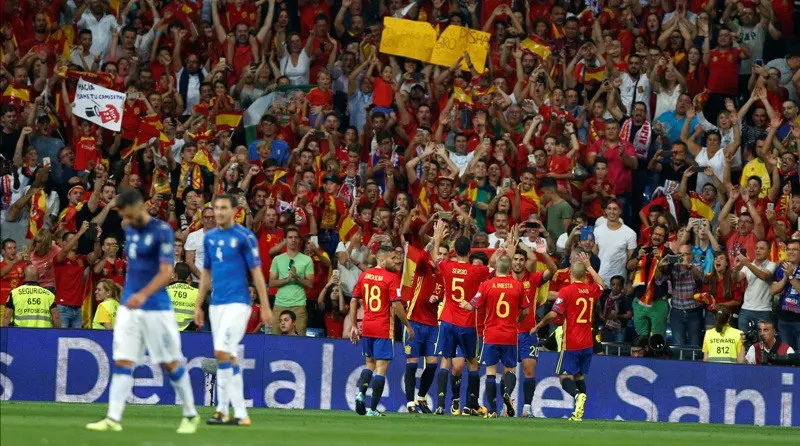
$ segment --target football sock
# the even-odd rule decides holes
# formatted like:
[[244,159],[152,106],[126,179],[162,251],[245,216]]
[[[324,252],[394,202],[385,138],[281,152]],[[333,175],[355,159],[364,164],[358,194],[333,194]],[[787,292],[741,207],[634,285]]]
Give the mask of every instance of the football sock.
[[460,399],[461,393],[461,387],[462,377],[460,374],[459,376],[451,375],[451,385],[452,389],[451,390],[453,399]]
[[374,377],[372,384],[372,388],[373,390],[371,400],[371,408],[373,411],[377,410],[384,388],[385,384],[385,376],[378,375]]
[[517,381],[516,375],[512,372],[508,372],[504,375],[503,382],[505,388],[503,394],[503,395],[507,394],[512,395],[515,389]]
[[479,405],[478,401],[480,382],[479,372],[477,370],[473,371],[468,371],[468,401],[467,406],[473,409],[477,409]]
[[418,363],[407,363],[404,377],[405,393],[406,398],[407,402],[414,402],[414,393],[416,386],[416,374]]
[[586,394],[587,390],[585,380],[581,379],[582,380],[576,380],[575,383],[577,390],[578,393],[582,393]]
[[233,377],[229,385],[229,396],[236,418],[243,419],[248,417],[244,396],[243,379],[243,375],[239,366],[235,364],[232,368]]
[[489,412],[492,413],[497,411],[497,396],[496,375],[486,375],[485,385],[486,387],[486,393],[489,403]]
[[109,393],[109,404],[107,413],[107,417],[117,422],[121,422],[122,416],[124,410],[126,399],[130,396],[134,381],[133,378],[133,369],[115,366],[111,381]]
[[450,374],[449,370],[443,368],[438,370],[436,378],[437,378],[437,407],[444,407],[445,403],[445,399],[447,391],[448,378]]
[[524,405],[531,405],[535,392],[536,382],[535,378],[524,378],[523,385],[524,401]]
[[506,380],[502,379],[500,381],[500,395],[502,396],[506,394],[506,386],[505,381]]
[[169,373],[170,381],[176,394],[181,399],[183,410],[183,416],[191,418],[197,416],[197,412],[194,403],[194,395],[191,386],[189,375],[184,367],[179,365],[178,367]]
[[232,362],[226,361],[224,362],[219,362],[218,366],[216,382],[217,384],[217,408],[216,410],[224,415],[228,415],[230,402],[230,385],[233,378]]
[[437,369],[437,364],[428,364],[424,369],[420,381],[420,386],[418,394],[419,397],[424,398],[428,393],[435,377]]
[[561,380],[561,385],[563,390],[565,391],[574,398],[577,395],[578,391],[575,382],[572,378],[569,378]]
[[366,368],[362,370],[358,383],[358,389],[361,394],[366,394],[367,390],[369,387],[370,382],[372,378],[373,372]]

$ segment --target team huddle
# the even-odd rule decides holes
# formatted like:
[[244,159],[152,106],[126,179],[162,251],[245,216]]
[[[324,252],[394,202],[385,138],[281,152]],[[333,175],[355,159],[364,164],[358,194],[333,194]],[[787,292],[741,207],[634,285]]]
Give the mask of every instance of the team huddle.
[[[393,355],[394,315],[405,325],[404,345],[406,357],[405,388],[408,412],[443,414],[449,380],[452,394],[450,414],[498,418],[497,383],[498,366],[503,365],[499,388],[507,416],[516,416],[511,395],[517,385],[516,366],[521,362],[523,373],[523,417],[532,416],[531,406],[536,384],[534,373],[539,350],[538,330],[551,322],[563,325],[559,342],[561,353],[558,371],[563,389],[576,400],[571,420],[579,421],[583,417],[586,400],[585,376],[589,370],[593,349],[592,320],[595,302],[600,298],[604,284],[585,255],[569,267],[570,284],[560,289],[551,311],[537,324],[535,312],[536,305],[543,302],[537,296],[538,288],[554,276],[556,268],[546,251],[546,243],[536,243],[532,248],[512,237],[489,258],[484,252],[472,253],[469,238],[460,237],[451,242],[455,256],[450,258],[449,226],[441,221],[435,225],[433,240],[416,266],[420,279],[418,284],[401,288],[398,273],[402,266],[401,255],[393,249],[380,247],[377,254],[377,266],[364,272],[355,287],[350,316],[355,328],[357,300],[361,300],[364,311],[363,326],[360,336],[357,327],[349,334],[354,343],[360,340],[366,365],[360,376],[355,404],[357,413],[368,416],[382,416],[378,408],[385,384],[385,374]],[[482,364],[486,369],[486,396],[489,402],[489,408],[481,407],[479,369]],[[437,408],[432,412],[426,398],[435,378],[437,383]],[[461,385],[464,365],[467,369],[466,406],[461,406]],[[426,360],[417,390],[416,375],[420,356]],[[372,388],[371,406],[366,408],[366,394],[371,382]],[[537,272],[536,261],[542,261],[546,267]]]
[[[404,325],[407,362],[405,381],[408,412],[443,414],[449,380],[452,394],[451,414],[497,418],[497,371],[502,364],[500,392],[507,416],[516,415],[511,396],[518,382],[514,372],[518,363],[523,365],[524,417],[529,416],[536,383],[534,373],[539,350],[538,329],[560,318],[563,328],[559,371],[563,389],[576,399],[572,420],[582,420],[586,398],[585,376],[588,372],[592,354],[592,310],[604,284],[585,257],[570,267],[570,284],[560,290],[551,312],[536,323],[537,289],[555,275],[556,269],[543,242],[531,248],[512,236],[491,256],[471,254],[469,238],[459,237],[452,244],[456,257],[450,258],[448,225],[440,221],[435,226],[433,240],[420,263],[422,278],[407,296],[402,296],[399,272],[403,262],[400,252],[388,247],[378,248],[376,267],[363,271],[353,292],[351,341],[361,343],[366,365],[359,378],[355,407],[360,415],[383,416],[378,410],[389,362],[393,357],[394,321],[396,315]],[[164,367],[182,404],[183,417],[176,432],[184,434],[196,433],[199,422],[190,380],[182,361],[181,340],[166,287],[172,277],[174,235],[167,224],[150,216],[139,192],[132,190],[121,193],[118,202],[126,233],[125,251],[130,265],[114,331],[113,354],[114,364],[106,418],[86,426],[93,431],[120,431],[125,402],[132,393],[134,368],[144,359],[145,348],[153,361]],[[209,311],[217,370],[217,408],[206,424],[250,426],[245,403],[242,374],[236,355],[251,312],[248,270],[260,302],[262,323],[269,324],[273,318],[254,233],[234,222],[235,197],[220,194],[213,202],[217,226],[204,236],[205,253],[194,320],[201,328],[204,322],[203,303],[206,293],[211,292]],[[479,404],[479,366],[485,366],[488,409]],[[435,378],[437,382],[437,407],[433,412],[425,400]],[[465,365],[467,369],[467,402],[461,407],[461,379]],[[416,374],[420,356],[427,361],[416,396]],[[365,311],[361,331],[357,326],[358,300]],[[366,405],[366,393],[371,383],[373,391],[369,409]],[[545,270],[535,271],[538,258],[545,262]]]

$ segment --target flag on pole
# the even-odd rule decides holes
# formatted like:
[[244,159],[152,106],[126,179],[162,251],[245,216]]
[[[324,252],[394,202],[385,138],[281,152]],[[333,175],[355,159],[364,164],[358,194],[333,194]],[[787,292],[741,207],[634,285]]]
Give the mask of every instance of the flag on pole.
[[524,49],[532,53],[537,56],[540,60],[544,60],[548,59],[552,52],[552,50],[550,46],[540,38],[533,34],[531,34],[519,45]]
[[215,119],[216,131],[227,130],[233,130],[237,128],[242,120],[243,116],[243,110],[227,110],[218,114]]
[[352,215],[348,212],[344,216],[339,227],[339,235],[340,239],[343,243],[347,243],[360,228],[354,219]]

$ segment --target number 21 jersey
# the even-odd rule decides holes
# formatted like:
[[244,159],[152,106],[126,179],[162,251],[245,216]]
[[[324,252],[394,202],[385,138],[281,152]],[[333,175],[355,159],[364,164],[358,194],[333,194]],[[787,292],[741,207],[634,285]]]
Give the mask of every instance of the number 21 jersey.
[[594,306],[603,292],[597,284],[587,284],[576,282],[561,289],[551,310],[564,316],[563,333],[564,331],[563,350],[568,351],[581,350],[593,347],[593,337],[592,333]]

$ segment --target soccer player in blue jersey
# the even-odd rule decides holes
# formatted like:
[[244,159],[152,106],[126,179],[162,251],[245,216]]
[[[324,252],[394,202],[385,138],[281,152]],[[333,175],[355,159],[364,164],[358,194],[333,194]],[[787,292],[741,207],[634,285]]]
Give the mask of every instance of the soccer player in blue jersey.
[[199,422],[188,372],[182,364],[181,340],[171,302],[165,288],[170,283],[174,261],[174,231],[164,222],[151,217],[140,193],[133,189],[122,192],[109,206],[117,205],[123,218],[126,239],[125,251],[128,262],[127,276],[114,329],[113,352],[114,367],[109,392],[109,403],[106,418],[95,423],[87,424],[87,429],[98,431],[122,431],[121,421],[126,400],[131,394],[133,386],[133,371],[137,364],[142,362],[146,348],[152,361],[158,363],[167,370],[172,385],[183,404],[183,417],[177,432],[183,434],[195,433]]
[[[260,300],[261,322],[270,326],[273,315],[268,301],[266,284],[262,273],[257,241],[252,231],[234,222],[236,198],[232,195],[224,194],[216,197],[213,204],[218,227],[210,230],[204,236],[204,268],[201,275],[195,313],[195,323],[201,327],[204,321],[203,302],[206,294],[211,290],[211,300],[209,309],[215,356],[218,365],[217,374],[217,393],[218,403],[215,413],[206,423],[213,425],[226,424],[250,426],[251,422],[246,411],[242,372],[236,358],[239,344],[244,336],[251,311],[251,300],[248,288],[248,270]],[[229,403],[233,408],[235,417],[229,418]]]

